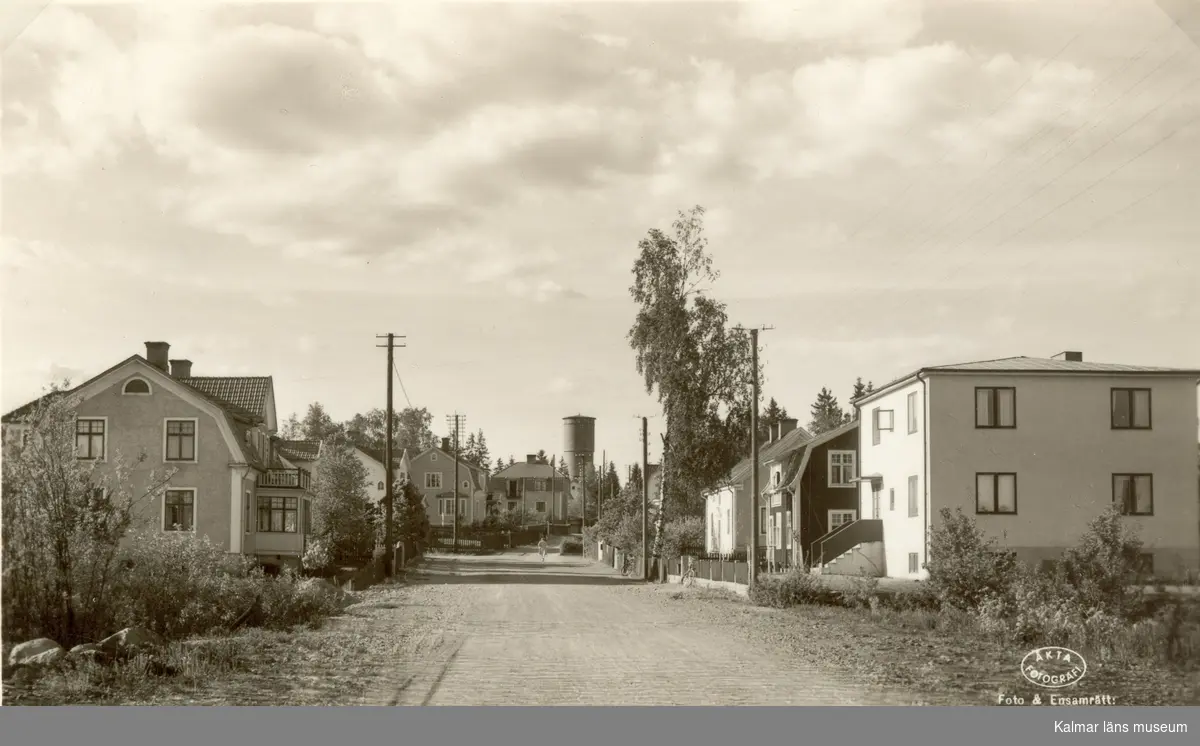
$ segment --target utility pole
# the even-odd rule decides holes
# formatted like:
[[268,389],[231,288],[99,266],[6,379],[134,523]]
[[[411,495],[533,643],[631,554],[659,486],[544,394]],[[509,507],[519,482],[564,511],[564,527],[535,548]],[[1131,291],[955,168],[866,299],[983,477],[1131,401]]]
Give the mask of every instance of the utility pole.
[[643,478],[642,491],[642,553],[643,581],[649,581],[649,575],[648,513],[649,497],[648,460],[648,417],[642,417],[642,443],[643,447],[642,462],[642,474]]
[[452,533],[453,537],[453,551],[457,554],[458,546],[459,500],[459,435],[461,427],[465,422],[465,415],[456,414],[447,416],[448,425],[451,424],[454,440],[454,492]]
[[[393,378],[395,369],[393,353],[396,346],[405,347],[404,342],[396,343],[397,335],[389,333],[385,335],[377,335],[377,339],[387,339],[386,345],[375,345],[387,347],[387,395],[385,461],[386,487],[385,496],[384,567],[385,577],[392,578],[394,573],[393,563],[395,538],[393,534],[394,498],[393,473],[393,418],[394,414],[393,399]],[[406,338],[401,336],[401,340]]]
[[604,485],[607,480],[607,470],[606,449],[602,453],[601,471],[600,472],[601,476],[598,482],[597,501],[597,520],[599,521],[602,516],[602,496]]
[[[760,487],[759,470],[758,417],[759,395],[758,356],[758,337],[760,328],[749,329],[751,342],[751,360],[752,392],[750,433],[751,439],[751,489],[750,510],[751,514],[748,558],[748,581],[752,586],[757,576],[757,556],[758,552]],[[764,326],[760,329],[767,332],[774,327]]]

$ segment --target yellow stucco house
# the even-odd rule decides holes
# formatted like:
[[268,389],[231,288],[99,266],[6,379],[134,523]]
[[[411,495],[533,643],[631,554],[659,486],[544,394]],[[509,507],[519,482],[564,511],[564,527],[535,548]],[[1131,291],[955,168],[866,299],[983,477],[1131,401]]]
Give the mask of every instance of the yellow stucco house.
[[[174,471],[164,494],[152,503],[142,505],[137,516],[138,528],[166,531],[186,531],[207,537],[232,553],[254,556],[266,566],[298,565],[311,526],[310,509],[312,472],[321,452],[319,443],[278,439],[273,380],[269,377],[193,377],[191,360],[170,359],[168,342],[146,342],[146,355],[133,355],[71,390],[57,394],[77,397],[77,458],[110,462],[119,453],[129,459],[146,456],[132,475],[135,488],[151,476]],[[38,399],[3,416],[4,438],[20,438],[30,428],[27,417],[37,409]]]

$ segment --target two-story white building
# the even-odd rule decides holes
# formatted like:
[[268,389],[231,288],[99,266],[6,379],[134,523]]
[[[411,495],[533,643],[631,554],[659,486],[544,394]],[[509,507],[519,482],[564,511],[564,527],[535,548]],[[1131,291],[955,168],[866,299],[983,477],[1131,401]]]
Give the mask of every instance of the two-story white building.
[[859,519],[826,542],[827,562],[855,548],[871,547],[879,552],[888,577],[925,578],[931,531],[939,522],[941,508],[962,509],[989,535],[1024,561],[1035,564],[1060,557],[1065,548],[1075,545],[1091,520],[1115,504],[1138,530],[1153,573],[1165,578],[1200,566],[1200,498],[1197,475],[1197,387],[1200,371],[1085,362],[1079,352],[1066,352],[1052,358],[1019,357],[923,368],[879,388],[854,402],[862,424],[859,441],[860,479]]

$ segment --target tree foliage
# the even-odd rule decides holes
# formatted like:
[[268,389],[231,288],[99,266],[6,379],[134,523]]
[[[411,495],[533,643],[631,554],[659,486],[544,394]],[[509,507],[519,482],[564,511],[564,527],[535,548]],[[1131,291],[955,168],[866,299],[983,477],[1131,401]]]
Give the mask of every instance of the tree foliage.
[[[431,527],[422,492],[410,480],[399,480],[394,487],[393,492],[395,502],[393,512],[393,539],[398,542],[406,540],[420,547],[427,545]],[[381,544],[385,544],[384,528],[386,523],[383,519],[381,505],[376,523],[376,541]]]
[[334,562],[341,562],[369,555],[373,547],[374,529],[372,525],[373,506],[369,496],[368,471],[346,443],[331,437],[323,447],[323,455],[317,465],[313,483],[313,537],[327,545]]
[[634,281],[629,291],[639,310],[627,337],[636,355],[636,369],[643,377],[647,392],[656,394],[665,415],[665,427],[671,453],[663,459],[669,470],[664,476],[667,491],[663,509],[682,514],[698,514],[702,509],[702,493],[717,482],[736,462],[747,438],[729,414],[745,401],[751,376],[747,332],[730,328],[724,304],[707,295],[708,286],[719,277],[709,254],[703,230],[704,209],[698,206],[686,213],[680,212],[673,226],[673,237],[653,228],[639,243],[639,255],[633,266]]
[[313,402],[309,406],[305,415],[299,424],[301,439],[319,441],[324,441],[346,434],[343,426],[333,420],[320,402]]
[[[76,458],[76,397],[64,396],[56,386],[23,422],[30,434],[23,446],[17,441],[6,443],[3,461],[2,539],[3,575],[2,587],[3,631],[6,641],[46,636],[67,646],[108,634],[121,611],[113,600],[122,579],[120,564],[121,542],[138,521],[144,508],[160,498],[172,471],[158,476],[141,468],[145,453],[129,461],[121,453],[110,453],[106,464]],[[146,510],[146,515],[157,520],[156,510]]]
[[[438,438],[431,428],[433,417],[426,408],[410,408],[393,412],[393,448],[397,455],[407,449],[411,453],[419,453],[436,446]],[[384,452],[386,444],[386,409],[376,408],[364,413],[356,414],[342,425],[350,438],[358,447]]]
[[814,436],[836,429],[846,423],[849,418],[842,409],[834,395],[828,389],[823,387],[811,407],[811,420],[808,430]]

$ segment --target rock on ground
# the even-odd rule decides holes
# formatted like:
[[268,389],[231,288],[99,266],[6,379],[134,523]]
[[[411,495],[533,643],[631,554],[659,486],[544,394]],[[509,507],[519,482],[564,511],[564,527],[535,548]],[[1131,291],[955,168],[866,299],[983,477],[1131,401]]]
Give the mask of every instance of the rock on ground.
[[39,638],[16,645],[10,653],[9,663],[13,665],[32,663],[33,659],[56,650],[66,652],[57,642],[48,638]]
[[100,642],[97,648],[106,653],[125,652],[140,648],[153,647],[160,647],[166,644],[165,639],[151,630],[141,627],[129,627],[111,635]]

